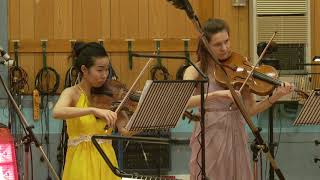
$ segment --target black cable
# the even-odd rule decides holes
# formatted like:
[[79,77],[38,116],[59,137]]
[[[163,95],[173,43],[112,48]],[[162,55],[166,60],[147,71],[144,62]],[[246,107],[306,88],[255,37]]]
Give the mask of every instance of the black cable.
[[43,123],[44,119],[43,115],[44,117],[44,109],[43,98],[41,95],[41,100],[40,107],[41,111],[40,116],[41,130],[41,134],[40,143],[43,144],[43,140],[45,139],[44,134],[45,134],[44,129]]
[[78,77],[79,71],[73,66],[71,66],[67,71],[65,77],[64,88],[70,87],[76,84],[77,79]]
[[[47,66],[47,53],[46,49],[47,47],[47,43],[48,42],[44,41],[42,43],[42,59],[43,67],[37,74],[35,80],[35,86],[41,95],[54,95],[58,89],[59,88],[60,80],[60,76],[56,70],[52,68]],[[52,86],[50,83],[51,83],[51,78],[54,78],[54,82],[55,80],[53,87]]]
[[57,160],[59,164],[59,173],[61,179],[62,177],[61,171],[62,173],[65,164],[65,160],[66,156],[67,148],[68,135],[66,129],[66,122],[67,121],[63,120],[63,126],[61,132],[60,138],[60,142],[57,148],[58,153],[57,154]]
[[[150,71],[151,75],[151,79],[154,80],[166,80],[170,79],[170,75],[167,68],[161,65],[155,65],[155,67],[154,65]],[[162,76],[161,78],[158,76]]]
[[[46,125],[45,135],[45,139],[47,150],[47,155],[50,162],[50,150],[49,133],[49,109],[48,105],[49,101],[49,96],[47,95],[42,98],[43,99],[45,99],[43,113],[44,111],[45,127]],[[48,168],[47,171],[48,175],[47,179],[51,179],[50,177],[50,173]]]
[[9,81],[9,90],[10,90],[12,94],[21,94],[26,87],[29,89],[28,84],[28,76],[26,72],[23,68],[19,66],[19,50],[18,52],[19,46],[17,42],[15,42],[14,45],[14,52],[15,58],[14,65],[10,67],[8,67]]
[[30,143],[29,149],[30,153],[31,167],[31,179],[33,180],[34,179],[34,175],[33,168],[34,170],[33,165],[33,158],[31,145]]
[[[21,93],[22,94],[23,93],[25,89],[29,89],[27,79],[28,81],[28,76],[26,72],[23,68],[18,66],[16,62],[15,65],[8,68],[9,89],[18,105],[22,111]],[[21,124],[17,123],[16,114],[14,111],[11,111],[11,104],[9,100],[8,104],[9,104],[10,117],[9,117],[12,124],[10,125],[11,131],[13,134],[16,140],[21,139],[21,136],[23,136],[23,132],[24,130],[24,134],[28,134]],[[17,157],[21,157],[17,159],[19,165],[22,161],[22,157],[26,156],[25,155],[24,148],[18,147],[16,147]],[[33,170],[33,165],[31,162],[31,167]],[[21,169],[21,173],[25,170]],[[33,175],[32,173],[32,177],[33,179]]]
[[[118,77],[111,63],[111,61],[109,65],[109,70],[108,79],[117,80],[118,78]],[[109,57],[111,57],[110,54]]]
[[274,155],[274,158],[276,158],[279,148],[281,139],[282,129],[282,123],[281,118],[279,118],[279,122],[280,128],[278,136],[278,142],[276,151]]
[[263,173],[262,167],[263,163],[262,162],[262,153],[261,151],[259,156],[260,166],[260,176],[261,180],[263,180],[263,174],[262,171]]
[[21,94],[26,87],[29,88],[28,85],[28,76],[26,72],[22,67],[17,66],[13,66],[9,68],[9,84],[10,90],[12,94]]
[[[267,173],[268,165],[269,165],[267,157],[266,158],[266,163],[265,167],[266,165],[265,170],[265,179],[267,179]],[[270,142],[270,140],[269,133],[270,135],[269,127],[269,123],[267,123],[268,125],[267,124],[268,136],[268,142]]]
[[176,74],[176,80],[183,80],[183,78],[185,71],[190,65],[184,64],[181,66],[180,66]]
[[[50,67],[43,67],[37,74],[35,80],[35,86],[41,95],[54,95],[57,91],[59,87],[60,81],[60,76],[56,70]],[[53,75],[55,82],[53,86],[54,87],[50,87],[50,77],[52,77]]]

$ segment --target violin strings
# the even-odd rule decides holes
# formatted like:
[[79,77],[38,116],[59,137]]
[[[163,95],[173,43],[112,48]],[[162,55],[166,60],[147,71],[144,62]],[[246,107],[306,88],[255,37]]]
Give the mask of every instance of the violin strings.
[[277,79],[275,79],[265,74],[261,73],[257,71],[254,71],[254,75],[258,77],[259,78],[261,78],[271,82],[276,82],[277,84],[281,84],[282,82]]

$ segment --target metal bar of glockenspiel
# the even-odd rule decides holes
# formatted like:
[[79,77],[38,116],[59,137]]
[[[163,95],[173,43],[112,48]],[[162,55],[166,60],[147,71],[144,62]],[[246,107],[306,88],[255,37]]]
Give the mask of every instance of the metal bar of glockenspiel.
[[[301,111],[298,115],[297,119],[295,120],[294,125],[303,125],[304,123],[304,116],[305,112]],[[306,101],[304,106],[302,110],[307,109],[308,109],[310,103],[308,102],[310,102],[313,95],[313,92],[308,99]]]
[[315,99],[316,94],[314,93],[316,92],[313,92],[313,96],[311,98],[311,102],[309,104],[308,109],[307,107],[308,112],[306,113],[307,117],[306,120],[308,121],[306,122],[308,125],[312,125],[314,123],[315,119],[314,119],[316,111],[317,111],[317,106],[315,106],[317,103],[317,99]]
[[313,118],[312,124],[317,124],[319,123],[320,111],[319,113],[320,109],[319,108],[320,106],[318,106],[320,102],[320,98],[316,96],[320,96],[316,94],[318,93],[316,92],[315,93],[315,94],[314,98],[315,96],[314,108],[315,110],[311,112],[316,112],[314,113],[313,114],[312,120]]
[[314,107],[313,104],[314,103],[313,99],[313,95],[312,95],[309,100],[308,105],[307,103],[305,109],[306,111],[304,113],[304,118],[303,116],[302,122],[303,124],[308,125],[310,123],[309,120],[310,119],[312,114],[309,112],[312,112]]

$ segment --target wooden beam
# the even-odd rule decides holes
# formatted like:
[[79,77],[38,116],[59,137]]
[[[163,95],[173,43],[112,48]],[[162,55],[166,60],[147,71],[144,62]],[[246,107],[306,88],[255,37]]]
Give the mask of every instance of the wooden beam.
[[[48,39],[47,53],[67,53],[71,52],[71,44],[70,40],[62,39],[56,39],[52,40]],[[128,52],[128,46],[127,41],[123,40],[111,40],[105,39],[104,42],[106,48],[109,53],[124,53]],[[184,51],[184,47],[182,39],[166,39],[161,42],[161,52],[179,52]],[[20,40],[19,45],[20,45],[19,52],[22,53],[41,53],[42,51],[40,39],[39,41],[35,40]],[[134,40],[132,44],[133,44],[133,51],[142,52],[151,52],[155,51],[155,44],[154,40]],[[190,39],[190,51],[192,52],[196,51],[197,45],[197,39]],[[9,43],[9,52],[14,52],[13,43],[12,39]],[[93,41],[95,40],[84,40],[86,42]]]

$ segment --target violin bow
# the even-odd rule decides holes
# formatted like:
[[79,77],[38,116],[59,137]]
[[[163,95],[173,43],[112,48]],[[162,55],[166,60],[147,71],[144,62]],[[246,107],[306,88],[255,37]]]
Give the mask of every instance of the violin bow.
[[262,53],[260,55],[256,63],[252,68],[249,73],[249,74],[243,83],[239,91],[240,92],[242,92],[243,89],[249,79],[252,75],[255,69],[260,62],[267,50],[275,36],[276,36],[277,32],[275,31],[272,36],[267,45],[264,49]]
[[122,100],[121,102],[115,111],[117,113],[119,112],[124,104],[128,98],[131,92],[137,83],[138,81],[147,69],[150,64],[154,59],[155,58],[149,58],[148,62],[147,62],[142,70],[134,82],[130,88],[127,92],[125,96]]

